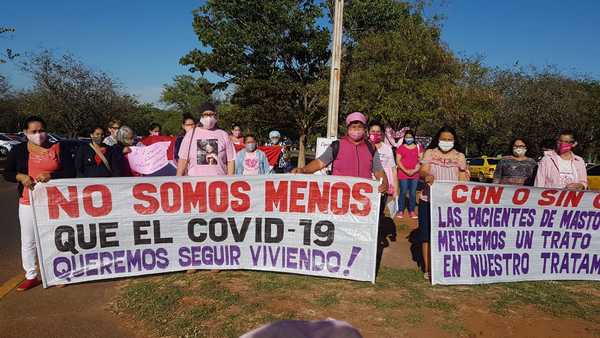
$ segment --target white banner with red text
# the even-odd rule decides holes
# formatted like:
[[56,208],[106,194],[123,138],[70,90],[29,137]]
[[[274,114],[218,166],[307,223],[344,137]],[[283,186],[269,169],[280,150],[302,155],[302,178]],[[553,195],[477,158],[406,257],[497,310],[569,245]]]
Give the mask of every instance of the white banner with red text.
[[273,271],[375,282],[379,198],[377,182],[363,179],[300,175],[268,175],[239,177],[153,177],[55,180],[45,184],[38,184],[33,192],[38,252],[44,286],[74,283],[96,280],[195,269],[240,269]]
[[517,186],[506,186],[486,184],[447,182],[434,182],[431,192],[431,228],[432,284],[474,284],[542,280],[600,280],[600,192],[574,191]]

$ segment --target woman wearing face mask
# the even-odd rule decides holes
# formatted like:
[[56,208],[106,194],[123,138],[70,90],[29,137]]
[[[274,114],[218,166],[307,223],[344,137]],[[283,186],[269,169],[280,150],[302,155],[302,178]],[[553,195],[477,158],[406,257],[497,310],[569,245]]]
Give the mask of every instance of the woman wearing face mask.
[[[419,177],[420,164],[423,154],[422,146],[415,142],[415,136],[413,132],[409,130],[404,133],[403,143],[396,149],[396,159],[398,167],[397,176],[400,187],[400,191],[398,203],[399,207],[396,217],[401,218],[409,216],[414,219],[418,218],[415,212],[416,206],[416,194]],[[406,205],[406,196],[408,192],[409,203],[407,207]],[[404,211],[408,206],[408,216]]]
[[582,190],[587,189],[588,185],[587,175],[585,163],[583,159],[573,153],[573,149],[577,146],[574,131],[567,130],[560,133],[556,143],[556,152],[546,154],[539,163],[535,183],[536,187],[565,189],[574,190]]
[[513,185],[532,185],[535,173],[536,161],[526,156],[528,148],[528,144],[524,138],[516,138],[511,142],[510,149],[510,155],[501,159],[496,167],[494,174],[494,183],[498,184]]
[[240,145],[244,144],[244,136],[242,135],[242,131],[241,127],[237,124],[234,124],[231,133],[231,137],[230,135],[231,140],[234,145]]
[[37,277],[36,262],[36,244],[35,240],[33,211],[31,206],[30,193],[36,183],[41,182],[47,182],[52,179],[75,177],[75,172],[72,162],[71,156],[62,156],[69,154],[67,148],[60,144],[49,142],[45,130],[47,125],[40,117],[30,116],[24,121],[23,128],[28,141],[19,144],[13,147],[8,155],[3,175],[6,181],[18,183],[19,201],[19,217],[21,232],[21,244],[22,264],[25,271],[26,280],[17,287],[17,291],[23,291],[33,288],[41,283]]
[[134,146],[135,134],[132,129],[127,126],[122,126],[117,130],[116,137],[117,143],[110,151],[110,164],[112,171],[112,177],[124,177],[139,176],[139,174],[133,171],[130,166],[126,155],[131,152],[130,147]]
[[420,176],[426,184],[419,205],[418,214],[419,226],[418,238],[422,245],[422,251],[424,262],[425,279],[430,279],[430,246],[429,248],[431,225],[429,195],[430,197],[430,188],[436,180],[459,181],[468,181],[469,178],[465,155],[457,150],[458,146],[458,142],[456,133],[453,128],[446,126],[441,128],[433,139],[423,156],[422,163],[420,170]]
[[107,159],[111,156],[107,153],[109,148],[103,143],[103,129],[100,127],[94,127],[89,135],[91,140],[90,144],[81,145],[78,150],[75,160],[75,164],[77,176],[82,178],[89,177],[111,177],[112,175],[110,165]]
[[181,148],[181,144],[187,132],[193,130],[196,126],[197,123],[193,116],[189,114],[184,114],[182,118],[181,132],[177,135],[175,143],[174,156],[176,161],[180,160],[179,159],[179,152]]
[[235,175],[235,149],[227,132],[216,127],[217,118],[216,109],[213,104],[206,104],[201,107],[202,117],[200,120],[202,127],[197,127],[187,132],[181,144],[179,152],[179,158],[177,170],[177,176],[212,176]]
[[375,147],[379,154],[380,160],[388,180],[388,189],[386,198],[382,199],[382,211],[386,204],[387,197],[393,196],[394,200],[398,195],[399,190],[396,170],[396,165],[392,147],[384,142],[383,128],[381,124],[375,121],[370,124],[369,131],[369,140]]
[[256,139],[252,134],[247,134],[244,139],[245,148],[238,152],[235,163],[236,175],[242,175],[246,176],[255,175],[261,175],[268,174],[270,171],[269,163],[265,153],[257,149],[257,144]]
[[149,128],[148,135],[149,136],[160,136],[161,134],[161,128],[160,124],[156,123],[152,123]]

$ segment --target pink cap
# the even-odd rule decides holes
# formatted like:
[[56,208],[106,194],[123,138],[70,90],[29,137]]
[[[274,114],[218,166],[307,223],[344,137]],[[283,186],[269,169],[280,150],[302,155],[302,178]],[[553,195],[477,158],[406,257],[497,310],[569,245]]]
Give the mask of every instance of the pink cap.
[[365,115],[359,112],[353,112],[346,117],[346,126],[349,126],[352,122],[356,122],[357,121],[362,123],[366,125],[367,121],[367,119]]

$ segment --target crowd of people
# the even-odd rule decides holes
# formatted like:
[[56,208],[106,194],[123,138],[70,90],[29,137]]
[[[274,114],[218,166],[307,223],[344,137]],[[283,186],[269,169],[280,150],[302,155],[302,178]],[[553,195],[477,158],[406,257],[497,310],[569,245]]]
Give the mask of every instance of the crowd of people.
[[[418,218],[418,239],[422,244],[424,264],[424,277],[429,279],[430,265],[430,188],[437,180],[468,181],[470,177],[466,158],[461,149],[458,136],[453,128],[446,126],[440,129],[427,147],[417,143],[415,132],[405,130],[401,141],[389,139],[380,122],[370,121],[360,111],[349,114],[345,119],[346,135],[331,143],[319,157],[302,167],[293,168],[285,146],[272,164],[268,162],[267,155],[259,149],[257,137],[251,134],[243,135],[240,125],[234,125],[229,133],[217,127],[218,113],[213,105],[204,105],[199,120],[190,115],[184,115],[181,124],[182,132],[175,139],[169,154],[175,164],[171,170],[161,171],[156,175],[199,176],[246,175],[262,175],[276,173],[310,174],[329,167],[332,175],[378,180],[381,197],[381,214],[390,200],[397,206],[396,218]],[[18,184],[22,258],[26,279],[17,289],[23,292],[40,284],[37,274],[34,220],[29,195],[36,182],[47,182],[53,179],[79,177],[86,178],[135,176],[127,158],[136,141],[136,133],[115,119],[107,125],[108,135],[104,138],[104,128],[97,126],[89,130],[90,143],[79,147],[74,158],[62,143],[52,143],[47,139],[45,120],[31,115],[23,122],[23,129],[28,141],[15,146],[8,155],[4,175],[5,179]],[[584,160],[572,152],[577,145],[573,131],[563,131],[538,162],[527,156],[529,145],[523,137],[512,141],[509,151],[497,166],[494,183],[516,185],[534,185],[539,187],[582,190],[588,187]],[[140,140],[138,144],[147,146],[158,140],[164,140],[160,125],[152,124],[148,130],[148,135]],[[282,146],[282,135],[277,131],[271,131],[266,146]]]

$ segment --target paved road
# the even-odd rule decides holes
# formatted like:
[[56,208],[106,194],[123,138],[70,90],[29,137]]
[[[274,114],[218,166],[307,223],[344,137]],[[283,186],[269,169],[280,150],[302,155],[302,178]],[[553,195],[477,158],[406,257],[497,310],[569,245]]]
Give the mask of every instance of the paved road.
[[[34,337],[134,337],[139,335],[122,325],[116,316],[109,311],[109,304],[115,295],[118,282],[99,282],[68,286],[62,289],[56,288],[43,289],[39,287],[26,292],[18,292],[12,291],[0,299],[0,337],[4,338],[15,337],[23,338]],[[0,179],[0,255],[0,289],[17,276],[23,276],[20,260],[20,238],[18,220],[16,188],[14,184],[8,183]]]

